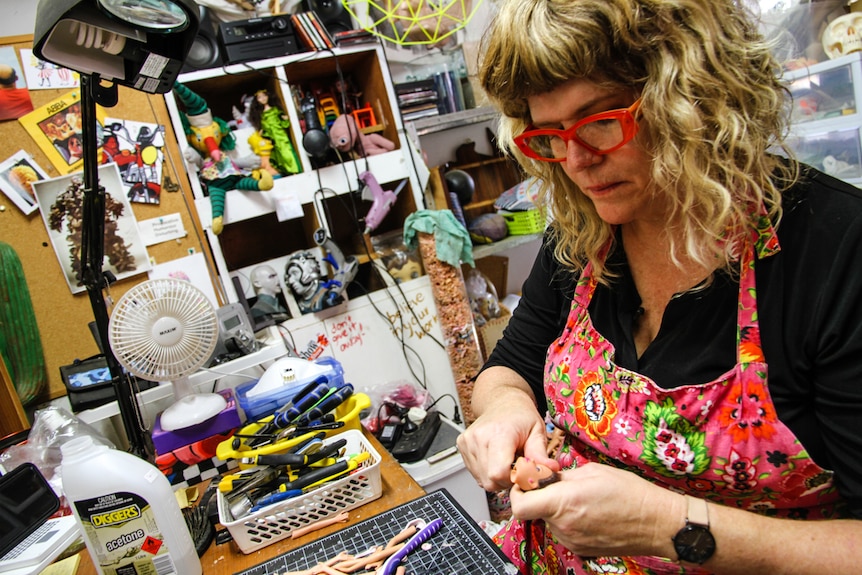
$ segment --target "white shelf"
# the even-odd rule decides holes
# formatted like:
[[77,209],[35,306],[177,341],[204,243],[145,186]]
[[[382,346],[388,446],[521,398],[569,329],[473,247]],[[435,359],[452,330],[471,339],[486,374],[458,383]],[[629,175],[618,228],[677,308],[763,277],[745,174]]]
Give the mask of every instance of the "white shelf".
[[[288,351],[281,341],[272,345],[267,346],[255,352],[217,366],[212,369],[203,368],[190,376],[189,380],[195,392],[210,391],[212,382],[229,374],[237,374],[265,363],[286,356]],[[95,408],[82,411],[76,415],[83,421],[90,424],[111,418],[120,414],[118,403],[114,401]],[[142,407],[172,397],[173,393],[173,385],[169,382],[161,382],[158,386],[139,392],[136,397]]]
[[415,131],[417,136],[421,136],[429,134],[465,126],[495,119],[499,117],[499,113],[494,108],[488,107],[479,107],[477,108],[441,115],[418,119],[411,122]]
[[480,259],[484,257],[509,250],[522,245],[528,244],[541,238],[543,234],[530,234],[524,235],[509,236],[499,241],[489,244],[478,245],[473,247],[473,255],[474,259]]

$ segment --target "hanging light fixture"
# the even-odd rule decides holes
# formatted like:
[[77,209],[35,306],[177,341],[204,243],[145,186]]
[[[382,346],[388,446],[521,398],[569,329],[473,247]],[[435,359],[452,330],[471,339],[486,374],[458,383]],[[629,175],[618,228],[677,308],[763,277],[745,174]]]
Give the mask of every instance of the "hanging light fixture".
[[119,85],[154,94],[166,93],[172,89],[195,38],[199,27],[199,10],[194,0],[39,0],[36,11],[33,52],[36,57],[80,73],[83,158],[82,234],[80,255],[82,274],[95,318],[96,331],[110,371],[129,446],[129,451],[151,462],[155,457],[152,441],[144,426],[129,378],[112,352],[108,338],[109,317],[103,291],[115,279],[111,273],[103,271],[104,250],[105,190],[98,183],[98,121],[96,115],[96,103],[108,108],[117,104]]

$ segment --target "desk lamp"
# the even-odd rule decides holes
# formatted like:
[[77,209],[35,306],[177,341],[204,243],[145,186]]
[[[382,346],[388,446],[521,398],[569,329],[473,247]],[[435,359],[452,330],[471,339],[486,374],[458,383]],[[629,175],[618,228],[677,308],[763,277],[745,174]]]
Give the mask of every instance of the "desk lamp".
[[105,191],[98,183],[98,124],[96,116],[96,104],[111,108],[118,102],[118,85],[149,93],[165,93],[171,90],[193,43],[199,26],[199,10],[193,0],[39,0],[36,12],[33,53],[41,59],[80,73],[81,94],[84,192],[80,261],[83,277],[95,318],[96,331],[111,374],[130,452],[152,462],[155,457],[152,440],[145,428],[128,378],[113,353],[108,340],[109,317],[102,290],[116,279],[111,272],[103,272],[104,246]]

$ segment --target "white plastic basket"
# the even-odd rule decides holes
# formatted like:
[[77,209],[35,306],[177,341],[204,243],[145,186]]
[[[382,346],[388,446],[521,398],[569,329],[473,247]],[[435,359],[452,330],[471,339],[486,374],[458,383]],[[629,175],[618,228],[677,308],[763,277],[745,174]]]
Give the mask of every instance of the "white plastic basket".
[[281,502],[234,520],[229,511],[226,498],[218,491],[218,507],[220,523],[226,527],[241,551],[247,554],[289,537],[293,531],[342,512],[353,509],[382,496],[382,486],[380,470],[381,455],[366,441],[361,431],[349,430],[326,439],[324,445],[340,439],[346,439],[346,454],[369,453],[369,457],[352,473],[338,480],[320,487],[303,495]]

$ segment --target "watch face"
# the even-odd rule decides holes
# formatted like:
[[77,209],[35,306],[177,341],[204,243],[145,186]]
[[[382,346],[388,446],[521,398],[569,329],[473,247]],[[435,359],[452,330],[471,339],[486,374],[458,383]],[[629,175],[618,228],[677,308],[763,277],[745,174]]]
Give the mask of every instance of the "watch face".
[[711,557],[714,553],[716,547],[714,538],[708,528],[702,525],[692,524],[688,524],[677,533],[673,539],[674,546],[680,560],[693,563],[701,564]]

